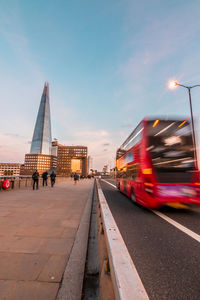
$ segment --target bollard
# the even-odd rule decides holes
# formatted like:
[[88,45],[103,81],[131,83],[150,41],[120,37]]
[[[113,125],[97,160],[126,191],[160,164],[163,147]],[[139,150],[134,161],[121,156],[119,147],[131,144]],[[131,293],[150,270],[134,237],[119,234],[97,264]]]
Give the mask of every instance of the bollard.
[[14,189],[14,180],[15,179],[11,180],[11,189]]

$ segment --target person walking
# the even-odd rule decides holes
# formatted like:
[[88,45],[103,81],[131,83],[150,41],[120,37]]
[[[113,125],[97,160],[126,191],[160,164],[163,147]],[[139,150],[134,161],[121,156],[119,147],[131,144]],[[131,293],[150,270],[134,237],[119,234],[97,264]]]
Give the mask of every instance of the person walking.
[[47,182],[48,176],[48,172],[47,171],[42,174],[43,182],[43,188],[46,183],[46,187],[48,185]]
[[53,172],[55,171],[53,171],[50,176],[51,180],[51,187],[53,187],[55,183],[56,174]]
[[76,183],[79,178],[78,174],[74,173],[74,184],[76,184]]
[[33,182],[33,190],[35,190],[35,185],[36,183],[36,188],[38,191],[39,186],[38,188],[39,177],[39,174],[37,170],[36,169],[32,176]]

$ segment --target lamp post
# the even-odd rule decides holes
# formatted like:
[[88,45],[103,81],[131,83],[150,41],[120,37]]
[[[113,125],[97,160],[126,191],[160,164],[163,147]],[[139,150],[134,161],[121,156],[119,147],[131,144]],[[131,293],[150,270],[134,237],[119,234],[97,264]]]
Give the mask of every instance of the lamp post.
[[200,85],[187,86],[180,84],[175,81],[172,81],[169,86],[171,87],[169,88],[175,88],[173,87],[180,86],[186,88],[188,91],[189,96],[190,110],[191,114],[192,128],[192,134],[194,149],[194,153],[195,165],[197,168],[197,153],[196,142],[194,126],[193,112],[192,108],[191,93],[191,89],[196,87],[200,87]]

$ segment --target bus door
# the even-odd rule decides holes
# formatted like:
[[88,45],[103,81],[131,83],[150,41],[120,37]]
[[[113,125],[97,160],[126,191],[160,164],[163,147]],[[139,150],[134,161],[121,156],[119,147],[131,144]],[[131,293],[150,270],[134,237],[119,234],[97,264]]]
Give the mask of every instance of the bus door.
[[127,196],[127,179],[124,179],[123,182],[123,191]]
[[127,168],[127,176],[129,181],[128,188],[128,196],[132,197],[131,196],[131,194],[133,191],[135,195],[137,192],[137,186],[136,179],[138,176],[138,163],[135,163],[131,165]]

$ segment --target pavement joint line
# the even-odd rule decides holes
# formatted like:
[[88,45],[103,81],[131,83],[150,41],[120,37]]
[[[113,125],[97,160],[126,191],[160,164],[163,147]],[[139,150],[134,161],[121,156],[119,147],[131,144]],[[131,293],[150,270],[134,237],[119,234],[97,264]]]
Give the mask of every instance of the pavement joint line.
[[181,231],[183,232],[197,241],[200,242],[200,235],[197,234],[191,230],[177,222],[167,216],[163,214],[158,211],[153,210],[149,210],[151,211],[155,214],[169,223],[180,230]]
[[[152,210],[148,210],[152,212],[169,223],[178,229],[194,239],[199,242],[200,242],[200,235],[199,235],[186,227],[175,221],[164,214],[158,211]],[[115,188],[116,188],[116,186],[109,182],[105,180],[101,179],[103,181]]]
[[92,205],[95,182],[95,180],[92,187],[89,193],[88,197],[81,219],[70,255],[69,259],[66,266],[60,288],[57,295],[56,300],[80,300],[82,292],[83,281],[85,269],[85,263],[87,251],[90,220]]
[[98,181],[97,184],[98,195],[101,209],[102,220],[104,225],[107,249],[108,253],[110,266],[111,270],[111,276],[116,299],[121,300],[148,300],[149,298],[147,294],[143,284],[141,280],[134,264],[132,260],[116,223],[108,205],[106,199]]

